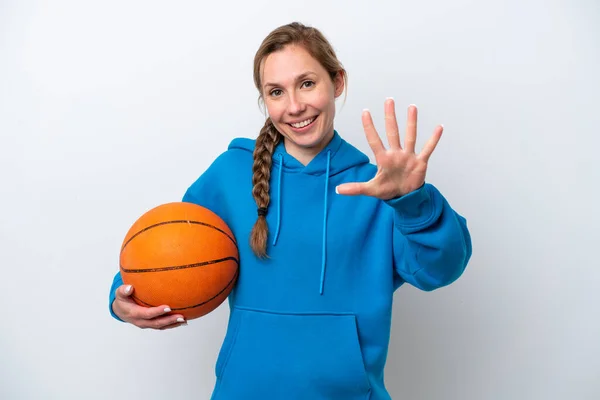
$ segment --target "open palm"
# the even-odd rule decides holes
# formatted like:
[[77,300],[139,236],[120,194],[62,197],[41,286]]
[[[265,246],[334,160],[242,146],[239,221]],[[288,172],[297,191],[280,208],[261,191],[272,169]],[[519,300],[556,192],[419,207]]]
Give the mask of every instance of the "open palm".
[[420,153],[415,154],[415,148],[417,125],[417,108],[412,104],[408,109],[404,146],[400,142],[400,136],[395,113],[395,107],[393,99],[387,99],[385,103],[385,128],[389,146],[387,150],[374,126],[370,112],[366,109],[362,114],[362,122],[368,142],[375,156],[377,167],[377,174],[369,182],[356,182],[340,184],[337,188],[337,193],[344,195],[365,195],[387,200],[405,195],[421,187],[424,183],[429,159],[440,139],[443,129],[443,125],[438,125]]

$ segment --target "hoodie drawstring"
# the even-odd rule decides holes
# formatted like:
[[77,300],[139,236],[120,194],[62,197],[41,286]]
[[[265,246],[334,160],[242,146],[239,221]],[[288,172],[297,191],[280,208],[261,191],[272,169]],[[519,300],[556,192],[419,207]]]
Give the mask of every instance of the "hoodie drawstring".
[[324,280],[325,276],[326,256],[326,246],[327,224],[327,213],[329,177],[330,171],[330,166],[331,152],[329,149],[327,152],[327,165],[325,181],[324,199],[323,220],[322,248],[322,262],[321,269],[320,290],[320,294],[323,294]]
[[273,242],[273,246],[276,245],[280,229],[281,213],[281,206],[282,202],[281,195],[282,177],[283,165],[283,155],[279,152],[279,157],[280,165],[278,179],[278,191],[277,222],[276,229]]
[[[331,150],[327,150],[327,162],[325,180],[323,214],[322,249],[321,272],[319,292],[322,296],[324,287],[326,260],[326,249],[327,227],[328,194],[331,156]],[[278,190],[277,213],[276,229],[273,241],[273,246],[276,245],[280,230],[281,220],[281,207],[283,202],[281,196],[283,161],[283,155],[279,154],[280,167],[278,177]]]

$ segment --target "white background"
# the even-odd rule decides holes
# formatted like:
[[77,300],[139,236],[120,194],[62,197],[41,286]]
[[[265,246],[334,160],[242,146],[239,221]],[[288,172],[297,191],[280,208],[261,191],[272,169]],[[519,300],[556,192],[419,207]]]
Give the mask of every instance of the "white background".
[[348,101],[339,103],[336,127],[343,137],[371,156],[360,122],[360,110],[371,108],[378,128],[383,128],[383,100],[395,96],[401,121],[410,102],[419,106],[419,141],[422,145],[437,123],[445,124],[445,133],[432,158],[427,177],[468,221],[475,250],[464,276],[452,286],[428,294],[405,285],[396,295],[386,381],[394,399],[507,399],[600,399],[600,348],[599,173],[598,160],[600,113],[600,4],[597,0],[423,1],[169,1],[4,1],[0,1],[0,269],[0,399],[208,399],[213,387],[215,359],[226,328],[227,305],[183,328],[162,332],[143,330],[113,320],[108,313],[108,291],[118,267],[118,249],[129,226],[145,211],[164,202],[180,200],[185,190],[235,136],[255,137],[264,121],[252,80],[252,59],[262,39],[275,27],[296,20],[318,27],[331,41],[349,74]]

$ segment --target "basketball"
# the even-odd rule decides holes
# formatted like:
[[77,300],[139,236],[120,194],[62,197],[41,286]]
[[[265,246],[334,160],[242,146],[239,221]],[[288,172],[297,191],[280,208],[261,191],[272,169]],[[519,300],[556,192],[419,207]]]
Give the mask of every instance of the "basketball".
[[133,299],[139,305],[150,307],[167,305],[172,309],[171,314],[177,313],[183,315],[186,320],[198,318],[216,309],[227,297],[236,283],[239,270],[239,257],[237,243],[231,230],[219,216],[210,210],[192,203],[182,202],[174,202],[160,205],[148,211],[136,220],[127,233],[122,244],[120,252],[120,271],[124,284],[130,284],[134,286]]

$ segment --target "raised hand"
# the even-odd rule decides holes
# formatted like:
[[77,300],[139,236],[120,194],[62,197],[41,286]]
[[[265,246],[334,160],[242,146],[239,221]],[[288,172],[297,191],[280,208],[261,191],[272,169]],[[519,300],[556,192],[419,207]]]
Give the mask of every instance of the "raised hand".
[[385,103],[385,128],[389,146],[387,150],[374,126],[370,112],[366,109],[362,114],[362,121],[367,140],[375,156],[377,167],[377,174],[369,182],[355,182],[340,184],[336,189],[339,194],[346,195],[365,195],[387,200],[405,195],[419,188],[424,184],[429,158],[440,140],[443,129],[443,125],[438,125],[420,153],[415,154],[415,145],[417,133],[417,108],[413,105],[408,107],[404,147],[401,144],[399,131],[395,113],[395,107],[393,99],[387,99]]

